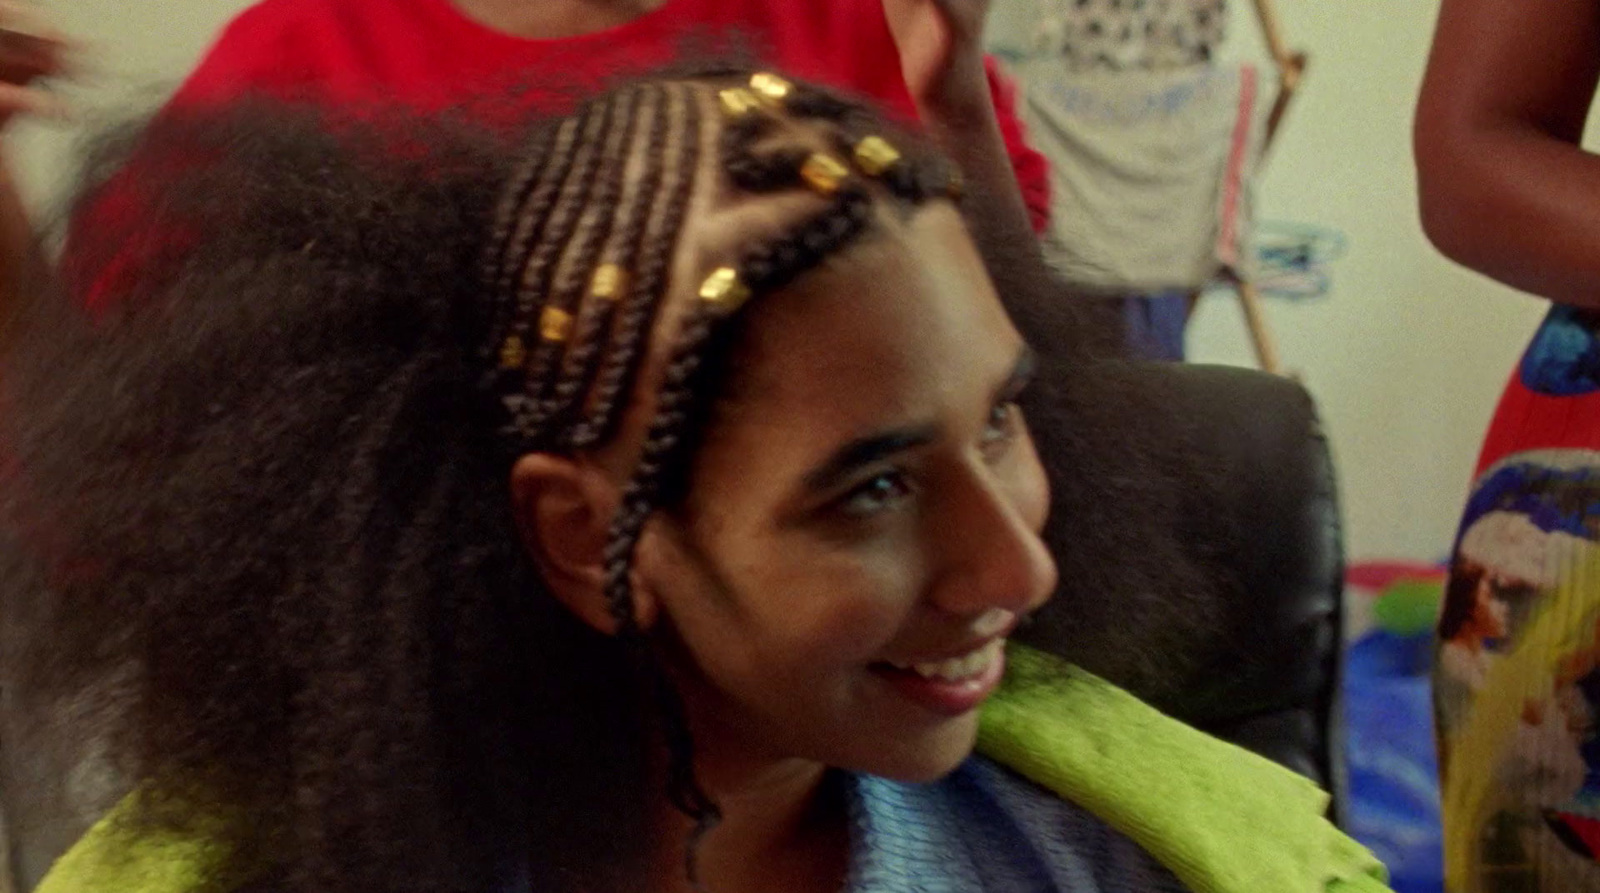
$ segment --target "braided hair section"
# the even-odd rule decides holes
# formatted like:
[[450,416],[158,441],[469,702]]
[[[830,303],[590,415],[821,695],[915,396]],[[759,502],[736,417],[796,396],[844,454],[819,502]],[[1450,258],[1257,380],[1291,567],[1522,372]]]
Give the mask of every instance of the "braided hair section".
[[649,204],[624,232],[624,250],[631,252],[631,285],[619,309],[605,351],[605,358],[594,372],[593,395],[583,421],[571,433],[569,440],[574,449],[589,447],[611,438],[620,423],[626,395],[632,392],[669,282],[672,261],[696,186],[695,173],[701,161],[702,106],[691,87],[684,84],[664,84],[662,118],[653,130],[662,169],[640,190]]
[[528,310],[522,299],[508,299],[517,293],[516,285],[521,265],[517,259],[525,256],[529,246],[543,235],[544,225],[565,179],[581,124],[576,116],[541,132],[525,151],[527,159],[507,190],[485,253],[484,280],[496,299],[493,306],[497,312],[491,323],[492,331],[508,333],[500,342],[485,342],[483,359],[490,372],[485,384],[493,387],[508,376],[496,373],[518,371],[525,360],[524,333],[519,324],[519,313]]

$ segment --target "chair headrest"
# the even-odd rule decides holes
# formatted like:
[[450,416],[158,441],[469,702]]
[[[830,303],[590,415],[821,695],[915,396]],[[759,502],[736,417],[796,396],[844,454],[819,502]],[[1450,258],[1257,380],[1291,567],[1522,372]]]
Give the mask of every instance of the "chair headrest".
[[[1050,468],[1053,483],[1066,495],[1056,500],[1045,537],[1064,560],[1061,592],[1018,637],[1086,667],[1192,724],[1250,747],[1331,784],[1332,709],[1339,662],[1343,561],[1336,487],[1329,451],[1310,395],[1296,382],[1247,369],[1154,363],[1137,371],[1161,401],[1151,416],[1153,442],[1171,447],[1145,470],[1167,478],[1147,485],[1177,490],[1165,501],[1134,494],[1162,514],[1146,520],[1177,539],[1173,588],[1156,581],[1143,592],[1118,591],[1101,576],[1103,593],[1076,588],[1066,569],[1092,559],[1076,554],[1086,512],[1117,512],[1118,506],[1085,507],[1083,488],[1070,480],[1074,468]],[[1112,543],[1101,561],[1142,560],[1140,543]],[[1135,484],[1112,482],[1096,491],[1110,501]],[[1070,424],[1070,418],[1045,413],[1045,426]],[[1045,443],[1062,432],[1036,430]],[[1130,604],[1095,604],[1108,599]]]

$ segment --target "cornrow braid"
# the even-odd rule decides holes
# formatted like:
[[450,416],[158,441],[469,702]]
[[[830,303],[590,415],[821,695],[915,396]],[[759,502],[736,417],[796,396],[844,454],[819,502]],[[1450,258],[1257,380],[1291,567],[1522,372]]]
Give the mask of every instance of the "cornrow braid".
[[[686,455],[691,444],[687,433],[709,414],[712,388],[706,386],[707,348],[724,319],[702,302],[685,328],[669,364],[640,460],[625,490],[605,548],[605,590],[609,607],[621,635],[637,643],[643,638],[635,620],[631,584],[632,559],[645,524],[661,500],[663,484],[676,469],[679,481],[686,483]],[[871,197],[862,189],[843,190],[827,209],[802,223],[790,236],[749,252],[736,267],[753,292],[774,292],[859,237],[867,228],[872,209]],[[720,809],[699,784],[694,772],[693,741],[680,695],[667,684],[659,701],[669,750],[668,795],[674,805],[693,820],[694,826],[685,854],[685,869],[690,882],[698,886],[697,856],[699,843],[721,819]]]
[[[657,506],[666,474],[683,464],[682,450],[690,444],[683,434],[690,421],[703,418],[709,408],[709,389],[698,375],[706,359],[706,348],[725,317],[702,300],[688,320],[671,357],[657,401],[657,409],[634,472],[626,488],[606,546],[606,592],[613,617],[623,630],[634,630],[629,570],[633,551],[646,520]],[[824,210],[805,220],[788,236],[749,251],[735,268],[754,294],[778,290],[854,240],[867,228],[872,210],[871,196],[861,188],[843,189]]]
[[[562,340],[551,344],[552,352],[559,355],[569,338],[574,345],[560,364],[560,374],[537,394],[543,400],[537,418],[559,426],[563,409],[580,389],[579,381],[572,373],[576,354],[592,344],[596,313],[605,314],[607,300],[585,300],[594,290],[600,253],[617,220],[615,209],[628,172],[626,165],[614,164],[597,176],[592,193],[555,275],[551,298],[545,306],[557,308],[569,320],[576,320]],[[602,157],[613,158],[629,154],[638,120],[635,110],[640,90],[622,90],[613,105]],[[580,370],[589,364],[583,360]]]
[[[765,114],[746,114],[729,123],[723,134],[724,163],[729,176],[738,187],[754,192],[768,192],[801,185],[801,169],[808,155],[805,149],[786,147],[758,155],[751,151],[753,141],[770,130],[773,119]],[[852,158],[864,141],[875,136],[881,122],[869,110],[827,91],[804,85],[794,85],[783,103],[783,110],[793,117],[831,124],[828,141],[842,157]],[[959,170],[947,159],[921,158],[912,163],[891,163],[872,176],[895,197],[916,206],[936,197],[958,198]]]
[[645,353],[645,342],[657,316],[661,299],[669,281],[671,261],[695,187],[695,172],[700,160],[701,105],[686,84],[666,84],[662,92],[667,105],[660,112],[656,145],[663,156],[659,190],[644,198],[656,200],[648,213],[636,219],[633,282],[612,330],[609,350],[596,374],[592,409],[568,439],[579,449],[611,438],[621,421],[624,395],[632,391]]
[[[648,100],[640,104],[641,114],[648,116],[648,127],[641,138],[644,146],[633,149],[642,170],[634,191],[622,205],[622,221],[615,229],[605,252],[620,272],[619,293],[604,303],[605,314],[595,317],[594,327],[580,334],[584,340],[574,348],[574,361],[569,370],[577,376],[563,383],[570,400],[577,400],[586,382],[594,381],[587,407],[580,406],[581,415],[565,434],[563,447],[578,451],[602,440],[615,397],[625,376],[620,363],[614,358],[604,366],[602,347],[619,343],[628,320],[636,318],[640,307],[653,304],[659,283],[637,273],[645,228],[654,211],[651,202],[662,194],[668,166],[668,129],[672,122],[666,86],[654,84],[645,86]],[[683,186],[673,192],[684,192],[688,197]]]
[[610,220],[605,239],[596,246],[597,255],[578,264],[578,271],[593,270],[589,275],[586,296],[575,337],[545,417],[563,428],[559,448],[570,451],[583,448],[596,439],[594,427],[587,418],[572,418],[584,414],[583,398],[599,375],[604,345],[612,339],[620,310],[632,294],[632,283],[626,271],[633,268],[650,199],[659,192],[664,166],[662,153],[653,150],[661,145],[667,121],[664,91],[659,84],[645,84],[635,88],[638,112],[627,135],[626,156],[637,159],[639,174],[631,180],[623,175],[617,195],[604,204],[615,204],[619,209],[616,217]]
[[[802,86],[797,88],[787,104],[790,110],[801,116],[833,122],[836,126],[831,136],[835,149],[847,157],[854,156],[864,141],[875,136],[880,123],[869,111],[826,91]],[[917,205],[937,197],[959,200],[960,170],[948,158],[920,158],[912,163],[891,163],[873,176],[892,193],[907,203]]]
[[499,292],[509,291],[512,286],[512,271],[506,260],[516,238],[526,238],[537,218],[516,212],[530,201],[531,194],[545,183],[545,171],[552,162],[570,159],[570,151],[553,151],[559,136],[564,135],[570,140],[576,129],[575,121],[568,126],[541,130],[525,150],[523,162],[508,182],[504,194],[509,199],[502,202],[494,223],[484,260],[485,278]]
[[[887,190],[905,203],[916,206],[937,198],[960,202],[960,171],[949,159],[935,158],[891,163],[874,176]],[[875,136],[871,120],[864,121],[857,115],[840,122],[838,130],[832,134],[831,140],[836,150],[847,157],[855,156],[863,142]]]
[[[514,294],[518,264],[514,261],[542,231],[572,158],[572,147],[582,121],[575,117],[542,132],[530,146],[525,171],[510,191],[511,200],[502,200],[501,211],[486,252],[486,280],[492,294],[502,296]],[[523,332],[523,322],[518,312],[524,309],[518,300],[498,300],[496,304],[497,313],[491,321],[491,329],[503,336],[486,344],[484,357],[491,372],[490,381],[497,388],[514,377],[500,371],[521,373],[520,365],[503,358],[504,346],[523,342],[512,342],[510,332]]]
[[726,124],[719,141],[724,172],[736,188],[751,192],[768,192],[801,186],[800,169],[808,153],[804,147],[787,146],[759,155],[750,150],[754,141],[775,130],[776,120],[770,116],[761,114],[747,114]]
[[[533,247],[519,280],[518,321],[532,328],[524,343],[532,344],[522,396],[524,424],[532,428],[543,427],[544,394],[570,335],[570,311],[557,302],[563,296],[555,286],[555,272],[578,230],[583,213],[591,206],[596,185],[596,172],[603,160],[604,139],[624,104],[619,97],[614,103],[588,105],[584,110],[584,134],[558,200],[552,205],[545,235]],[[550,331],[553,316],[558,332]]]

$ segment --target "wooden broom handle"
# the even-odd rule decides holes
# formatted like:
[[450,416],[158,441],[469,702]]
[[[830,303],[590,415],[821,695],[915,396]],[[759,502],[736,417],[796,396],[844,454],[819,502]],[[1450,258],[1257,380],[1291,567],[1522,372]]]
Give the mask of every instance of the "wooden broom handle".
[[1267,49],[1281,70],[1289,67],[1294,53],[1289,48],[1273,0],[1253,0]]
[[1248,333],[1260,368],[1269,374],[1280,375],[1284,373],[1276,343],[1265,320],[1261,298],[1253,283],[1243,280],[1236,280],[1235,286]]
[[1308,60],[1306,54],[1291,50],[1284,35],[1282,25],[1273,0],[1253,0],[1254,5],[1267,49],[1279,72],[1280,90],[1266,123],[1263,151],[1270,147],[1291,101],[1301,82]]
[[[1279,91],[1266,123],[1262,147],[1264,153],[1271,147],[1288,107],[1300,84],[1307,64],[1307,55],[1291,50],[1285,37],[1273,0],[1253,0],[1265,43],[1279,73]],[[1260,367],[1263,371],[1276,375],[1284,374],[1276,344],[1265,320],[1261,298],[1253,283],[1235,278],[1234,283],[1249,335]]]

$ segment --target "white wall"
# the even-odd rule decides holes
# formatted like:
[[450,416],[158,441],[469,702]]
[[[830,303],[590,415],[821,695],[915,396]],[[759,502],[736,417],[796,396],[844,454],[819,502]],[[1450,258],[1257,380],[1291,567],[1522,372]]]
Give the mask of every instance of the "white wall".
[[[1423,239],[1417,218],[1409,146],[1410,115],[1437,4],[1420,0],[1279,0],[1289,37],[1312,53],[1312,69],[1265,174],[1258,202],[1262,217],[1323,224],[1345,232],[1351,250],[1335,267],[1335,292],[1320,303],[1269,305],[1268,314],[1286,359],[1318,397],[1332,439],[1342,481],[1351,556],[1437,557],[1448,547],[1477,446],[1498,392],[1542,310],[1541,305],[1455,267],[1437,256]],[[42,4],[63,28],[94,43],[97,76],[76,94],[91,112],[129,103],[128,88],[172,83],[192,64],[214,33],[247,0],[47,0]],[[26,194],[41,202],[65,168],[73,129],[25,127],[13,147]],[[1214,297],[1200,310],[1191,337],[1191,351],[1199,360],[1249,363],[1250,355],[1235,305]],[[1238,53],[1257,52],[1248,0],[1234,0]]]
[[[1285,31],[1312,55],[1310,71],[1266,169],[1257,200],[1261,218],[1315,223],[1337,229],[1349,238],[1349,253],[1334,265],[1334,292],[1318,302],[1270,303],[1267,314],[1287,366],[1298,371],[1317,398],[1336,453],[1351,557],[1439,558],[1449,548],[1481,438],[1501,388],[1546,305],[1455,266],[1435,253],[1423,236],[1415,205],[1415,174],[1410,152],[1410,122],[1438,4],[1419,0],[1279,0]],[[1201,361],[1250,363],[1252,359],[1236,303],[1214,296],[1203,304],[1190,335],[1191,355]],[[1248,1],[1236,0],[1233,25],[1239,55],[1260,51]]]

